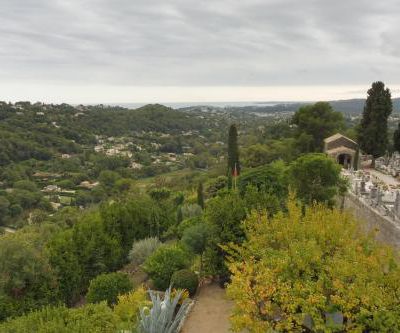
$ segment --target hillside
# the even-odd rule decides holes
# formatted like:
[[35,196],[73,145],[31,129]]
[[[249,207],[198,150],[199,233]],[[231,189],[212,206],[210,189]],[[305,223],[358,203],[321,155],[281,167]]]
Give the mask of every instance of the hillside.
[[[224,107],[206,106],[208,105],[182,108],[182,110],[189,111],[197,111],[204,110],[202,111],[227,112],[237,114],[243,113],[264,114],[291,114],[297,111],[301,106],[314,103],[315,102],[282,102],[270,103],[271,105],[256,105],[252,103],[248,106],[228,106]],[[349,116],[356,116],[361,114],[363,110],[365,102],[365,99],[351,99],[347,100],[338,100],[328,101],[335,110]],[[400,113],[400,98],[392,98],[394,113]]]
[[[12,104],[1,102],[0,107],[0,218],[0,225],[5,225],[18,227],[43,215],[43,211],[49,214],[54,210],[67,206],[77,206],[84,207],[96,203],[113,194],[112,186],[117,183],[126,187],[132,180],[145,177],[150,177],[187,168],[207,168],[217,163],[223,147],[220,143],[224,140],[221,129],[226,128],[228,119],[222,115],[204,115],[196,113],[189,114],[160,105],[148,105],[137,109],[103,106],[73,106],[65,104],[59,105],[23,102]],[[205,154],[211,146],[214,155]]]

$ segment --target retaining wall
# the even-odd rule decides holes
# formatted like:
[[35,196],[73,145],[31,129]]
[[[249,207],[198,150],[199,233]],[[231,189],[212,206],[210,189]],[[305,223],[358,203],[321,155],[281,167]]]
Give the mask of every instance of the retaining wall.
[[358,219],[365,222],[364,226],[367,232],[377,230],[376,236],[377,240],[393,246],[400,250],[400,221],[394,221],[388,217],[384,216],[372,207],[365,202],[360,199],[352,193],[347,193],[344,204],[344,208],[352,213]]

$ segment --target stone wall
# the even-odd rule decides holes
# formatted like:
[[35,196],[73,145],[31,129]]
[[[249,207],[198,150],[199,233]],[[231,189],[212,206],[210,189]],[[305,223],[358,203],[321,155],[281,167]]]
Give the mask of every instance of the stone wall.
[[390,218],[382,215],[381,213],[369,205],[361,199],[352,193],[350,191],[346,196],[344,204],[344,208],[352,213],[356,218],[360,220],[367,232],[377,230],[376,238],[380,241],[393,246],[400,250],[400,225],[398,224]]

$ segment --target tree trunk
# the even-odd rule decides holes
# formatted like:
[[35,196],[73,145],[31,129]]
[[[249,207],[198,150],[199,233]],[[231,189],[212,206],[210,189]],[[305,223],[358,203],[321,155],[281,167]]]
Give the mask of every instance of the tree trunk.
[[375,157],[373,156],[372,155],[371,168],[375,169]]

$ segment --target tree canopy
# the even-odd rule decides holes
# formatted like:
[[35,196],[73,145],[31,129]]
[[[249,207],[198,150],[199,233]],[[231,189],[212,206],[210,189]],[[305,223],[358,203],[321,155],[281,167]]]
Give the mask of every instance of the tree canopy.
[[368,91],[368,95],[366,101],[361,122],[358,128],[358,140],[361,150],[368,154],[372,155],[374,159],[385,154],[388,146],[388,126],[387,124],[388,118],[392,111],[393,106],[392,103],[390,90],[386,88],[383,82],[378,81],[373,83],[372,86]]
[[289,170],[290,184],[301,200],[307,204],[313,204],[314,201],[326,203],[331,206],[334,204],[334,196],[338,193],[341,182],[340,172],[341,168],[334,160],[321,153],[314,153],[301,156],[290,165]]
[[295,114],[292,119],[293,124],[297,125],[297,135],[302,139],[298,142],[301,143],[303,152],[320,152],[323,148],[323,140],[344,127],[343,115],[339,112],[334,111],[329,103],[325,102],[319,102],[314,104],[301,107]]
[[247,330],[251,332],[267,332],[271,329],[280,332],[394,332],[400,330],[400,319],[398,285],[400,269],[392,250],[379,244],[361,231],[352,217],[335,209],[331,210],[321,205],[310,206],[303,211],[292,196],[288,203],[288,214],[281,213],[269,219],[265,213],[254,212],[245,222],[246,240],[242,245],[232,245],[226,248],[231,255],[229,267],[232,274],[232,282],[228,286],[228,293],[235,301],[232,321],[235,331]]

